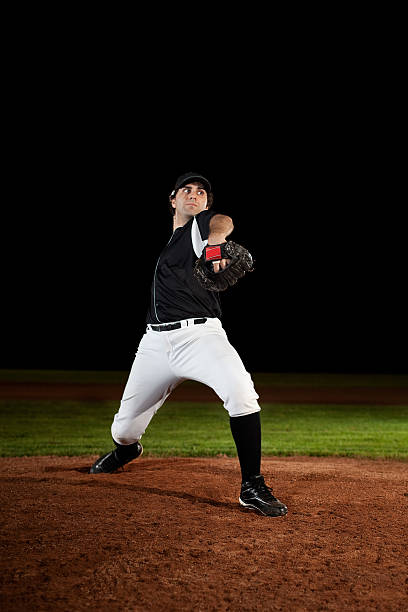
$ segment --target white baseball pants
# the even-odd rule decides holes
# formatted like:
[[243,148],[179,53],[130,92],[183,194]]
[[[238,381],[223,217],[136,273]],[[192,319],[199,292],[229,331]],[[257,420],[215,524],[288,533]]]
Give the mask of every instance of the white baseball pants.
[[230,343],[219,319],[209,317],[205,323],[193,325],[194,319],[183,320],[181,328],[169,331],[153,331],[148,327],[140,342],[123,395],[118,412],[115,414],[111,429],[113,439],[120,444],[125,445],[133,443],[141,438],[154,415],[162,405],[175,387],[186,380],[194,380],[211,387],[222,400],[225,408],[231,417],[244,416],[261,410],[257,400],[259,396],[255,390],[250,374],[246,371],[239,355]]

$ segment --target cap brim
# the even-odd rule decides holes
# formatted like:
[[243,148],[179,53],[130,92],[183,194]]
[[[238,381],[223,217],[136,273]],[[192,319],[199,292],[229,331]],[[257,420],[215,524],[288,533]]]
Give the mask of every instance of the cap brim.
[[211,192],[211,185],[208,180],[204,177],[200,175],[194,175],[196,176],[191,176],[186,179],[179,184],[175,189],[179,189],[189,183],[197,182],[201,182],[203,185],[208,194],[209,193]]

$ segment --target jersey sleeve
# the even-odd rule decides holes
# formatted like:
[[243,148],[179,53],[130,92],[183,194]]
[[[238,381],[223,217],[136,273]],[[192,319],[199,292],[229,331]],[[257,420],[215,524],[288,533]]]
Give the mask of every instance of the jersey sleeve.
[[200,232],[201,238],[204,241],[208,239],[209,233],[209,226],[211,218],[217,213],[211,210],[205,210],[194,217],[196,221]]

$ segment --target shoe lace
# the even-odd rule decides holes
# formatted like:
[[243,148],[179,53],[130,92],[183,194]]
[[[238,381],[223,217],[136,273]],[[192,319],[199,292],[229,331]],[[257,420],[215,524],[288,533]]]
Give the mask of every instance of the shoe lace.
[[258,491],[262,493],[269,501],[277,501],[276,497],[273,494],[272,488],[267,485],[266,484],[263,478],[262,477],[262,481],[261,478],[257,487]]

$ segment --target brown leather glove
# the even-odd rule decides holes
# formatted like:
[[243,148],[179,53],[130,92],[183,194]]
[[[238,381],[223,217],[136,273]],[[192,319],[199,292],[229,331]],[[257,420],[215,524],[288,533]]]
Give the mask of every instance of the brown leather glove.
[[[201,256],[195,263],[193,274],[197,281],[206,289],[212,291],[223,291],[233,285],[249,271],[253,271],[254,262],[250,253],[242,246],[230,240],[224,243],[216,245],[208,245],[204,248]],[[224,268],[220,268],[219,272],[214,272],[213,266],[213,262],[222,260],[227,258],[231,262]]]

